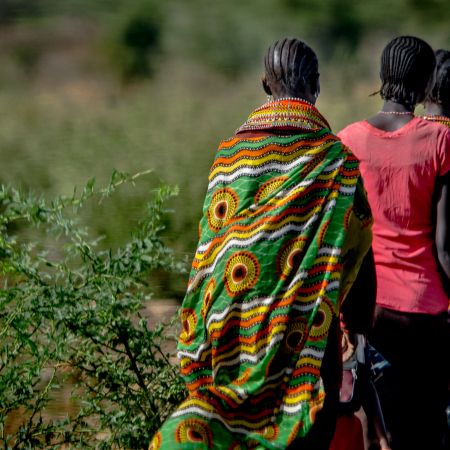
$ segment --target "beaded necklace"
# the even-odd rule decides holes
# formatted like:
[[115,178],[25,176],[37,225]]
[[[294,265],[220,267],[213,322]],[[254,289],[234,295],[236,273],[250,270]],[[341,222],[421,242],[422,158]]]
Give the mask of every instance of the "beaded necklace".
[[301,129],[307,131],[317,131],[324,128],[331,129],[325,118],[321,115],[314,105],[304,99],[291,97],[286,97],[265,103],[250,114],[247,120],[237,131],[237,133],[241,132],[258,130],[277,129],[285,130],[294,129]]
[[450,127],[450,117],[449,117],[442,115],[423,115],[422,118],[429,121],[442,123],[443,124],[449,127]]
[[410,111],[382,111],[382,110],[378,112],[378,114],[393,115],[409,115],[414,116],[414,112]]

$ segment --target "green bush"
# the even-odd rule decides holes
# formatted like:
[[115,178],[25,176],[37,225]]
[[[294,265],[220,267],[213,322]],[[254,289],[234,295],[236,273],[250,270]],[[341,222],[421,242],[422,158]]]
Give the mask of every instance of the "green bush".
[[153,67],[153,59],[160,48],[161,43],[162,23],[162,15],[159,3],[152,1],[135,0],[123,8],[123,13],[116,14],[107,34],[105,45],[112,67],[115,68],[122,80],[127,81],[131,79],[146,77],[152,75]]
[[40,15],[42,12],[42,0],[0,0],[0,23],[7,23],[15,20],[20,17],[31,17]]
[[[181,401],[185,394],[183,385],[164,348],[170,336],[162,325],[152,329],[141,313],[145,303],[151,299],[152,288],[148,282],[150,274],[157,269],[179,273],[185,272],[185,264],[177,261],[162,241],[164,202],[177,193],[175,188],[160,186],[147,208],[145,216],[127,244],[118,249],[97,250],[98,239],[89,239],[88,231],[77,224],[77,215],[86,203],[97,198],[102,201],[113,193],[119,185],[136,180],[140,174],[133,176],[114,172],[110,184],[104,189],[96,189],[94,181],[90,181],[79,195],[58,198],[49,202],[4,186],[0,188],[0,275],[2,285],[0,291],[0,447],[6,449],[60,448],[64,443],[73,448],[124,448],[135,449],[146,448],[150,438],[175,405]],[[53,395],[68,378],[75,382],[73,415],[58,420],[50,420],[45,414]],[[6,423],[13,414],[22,418],[17,430],[7,436]]]

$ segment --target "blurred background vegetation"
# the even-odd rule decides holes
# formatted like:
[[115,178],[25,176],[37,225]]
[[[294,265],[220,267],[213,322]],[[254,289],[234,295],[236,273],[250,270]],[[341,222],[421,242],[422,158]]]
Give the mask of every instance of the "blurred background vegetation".
[[[101,203],[90,208],[81,220],[86,221],[97,235],[104,235],[104,244],[115,247],[122,243],[138,219],[151,191],[162,180],[179,186],[181,194],[170,204],[174,212],[167,221],[167,240],[180,256],[190,259],[195,249],[197,229],[209,168],[220,140],[231,135],[251,111],[266,100],[260,85],[264,50],[277,38],[294,35],[305,40],[319,53],[322,91],[318,106],[336,131],[348,123],[374,113],[379,107],[379,99],[368,95],[378,89],[378,61],[381,50],[388,40],[399,34],[412,34],[424,38],[435,48],[450,48],[449,0],[380,0],[369,2],[354,0],[229,0],[225,1],[189,0],[0,0],[0,183],[11,184],[49,196],[72,193],[74,184],[80,186],[93,177],[103,184],[114,169],[131,173],[151,168],[155,173],[133,189],[125,189],[104,207]],[[186,281],[162,273],[156,279],[158,296],[182,298]]]

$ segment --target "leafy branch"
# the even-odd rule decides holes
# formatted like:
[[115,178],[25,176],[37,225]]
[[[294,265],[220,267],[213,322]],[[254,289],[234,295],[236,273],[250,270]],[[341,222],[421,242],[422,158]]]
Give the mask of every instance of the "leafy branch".
[[[108,186],[96,189],[94,180],[90,180],[78,195],[76,189],[71,197],[59,197],[50,201],[4,186],[0,187],[0,358],[0,449],[53,448],[69,443],[72,448],[146,448],[151,436],[174,406],[182,400],[185,394],[183,385],[167,354],[162,349],[169,339],[166,326],[151,330],[141,311],[152,297],[151,274],[155,269],[185,275],[186,267],[163,242],[165,203],[177,193],[177,189],[166,185],[155,190],[142,219],[125,245],[116,249],[98,249],[98,237],[91,238],[88,230],[74,217],[86,203],[96,198],[103,202],[122,185],[135,182],[149,171],[132,175],[114,172]],[[73,396],[74,413],[62,420],[52,420],[45,415],[45,409],[66,379],[75,380]],[[14,427],[11,420],[23,419]]]

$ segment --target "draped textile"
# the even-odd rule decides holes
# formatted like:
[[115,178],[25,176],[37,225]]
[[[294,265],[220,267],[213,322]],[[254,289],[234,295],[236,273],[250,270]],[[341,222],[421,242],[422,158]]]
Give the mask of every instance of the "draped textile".
[[288,99],[268,103],[254,111],[233,137],[221,143],[209,175],[209,183],[199,229],[200,237],[180,315],[182,327],[178,348],[181,372],[190,394],[155,435],[149,449],[284,449],[296,438],[306,435],[323,403],[326,394],[321,376],[321,365],[332,319],[338,315],[341,301],[351,285],[371,241],[371,216],[359,178],[358,160],[330,131],[330,127],[314,106],[300,100]]

